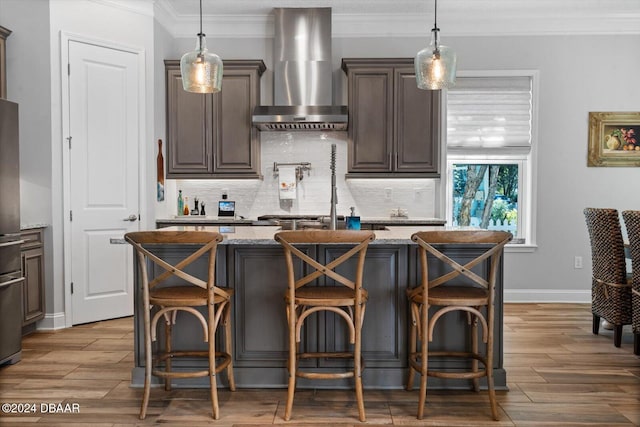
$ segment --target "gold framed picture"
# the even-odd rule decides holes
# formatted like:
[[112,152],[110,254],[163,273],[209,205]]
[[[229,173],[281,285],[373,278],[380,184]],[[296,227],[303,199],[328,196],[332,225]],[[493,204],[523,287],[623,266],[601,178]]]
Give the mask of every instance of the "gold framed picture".
[[589,112],[589,138],[587,166],[635,167],[640,167],[640,112]]

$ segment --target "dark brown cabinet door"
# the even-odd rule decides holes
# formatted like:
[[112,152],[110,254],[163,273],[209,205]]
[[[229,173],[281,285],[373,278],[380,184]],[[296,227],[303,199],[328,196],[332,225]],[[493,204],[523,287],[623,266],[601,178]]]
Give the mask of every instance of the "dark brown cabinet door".
[[342,68],[347,73],[348,85],[349,123],[349,174],[353,177],[364,176],[415,177],[439,177],[440,106],[440,91],[425,91],[417,88],[412,58],[360,59],[343,59]]
[[214,94],[197,94],[185,92],[182,88],[179,61],[168,59],[165,63],[167,86],[167,178],[260,178],[258,130],[252,127],[251,116],[254,107],[259,104],[260,94],[260,77],[266,68],[262,60],[234,60],[224,61],[223,90]]
[[251,125],[251,117],[254,107],[259,104],[260,91],[259,80],[261,72],[257,66],[237,65],[233,66],[226,64],[223,80],[223,90],[219,93],[212,95],[219,115],[213,121],[218,124],[214,129],[214,144],[216,148],[215,155],[214,173],[251,174],[255,177],[259,172],[259,143],[258,130]]
[[349,119],[348,130],[350,143],[349,148],[349,172],[374,172],[379,171],[392,172],[393,130],[392,124],[393,118],[393,70],[389,68],[361,68],[353,71],[349,77],[348,101],[349,105]]
[[212,155],[213,140],[211,136],[212,107],[211,96],[183,91],[179,66],[167,69],[167,161],[167,169],[168,177],[179,177],[179,174],[209,174],[213,173]]
[[22,245],[21,249],[22,267],[22,272],[25,279],[23,286],[23,326],[29,325],[43,318],[45,313],[44,272],[44,262],[43,233],[42,229],[33,229],[21,232],[21,238],[25,241]]
[[394,160],[395,170],[399,172],[421,172],[438,173],[439,155],[439,119],[440,91],[421,90],[417,86],[413,67],[406,68],[396,68],[394,76],[395,98],[395,126],[394,145],[396,149],[396,156]]

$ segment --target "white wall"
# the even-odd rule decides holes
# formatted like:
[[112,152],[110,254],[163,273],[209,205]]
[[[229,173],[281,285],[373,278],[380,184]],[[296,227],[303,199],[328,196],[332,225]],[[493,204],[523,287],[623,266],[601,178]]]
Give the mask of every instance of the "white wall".
[[[52,182],[51,109],[48,95],[51,91],[49,52],[49,9],[47,0],[37,0],[28,2],[17,0],[0,0],[0,24],[13,31],[7,41],[7,95],[10,100],[19,103],[20,170],[21,226],[44,225],[52,225]],[[53,279],[53,254],[52,227],[46,227],[45,232],[45,295],[47,308],[54,305]],[[32,52],[37,45],[37,55],[25,55],[25,52]]]

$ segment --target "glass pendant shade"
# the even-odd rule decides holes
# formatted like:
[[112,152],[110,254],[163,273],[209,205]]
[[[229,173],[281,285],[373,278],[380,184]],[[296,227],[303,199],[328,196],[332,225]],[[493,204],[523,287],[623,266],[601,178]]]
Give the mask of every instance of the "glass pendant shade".
[[438,90],[451,87],[455,85],[456,66],[456,53],[449,47],[440,45],[439,38],[439,29],[437,25],[437,0],[434,0],[434,26],[432,30],[432,37],[430,45],[417,53],[414,61],[416,80],[418,88],[428,90]]
[[432,40],[430,46],[418,52],[414,61],[417,85],[420,89],[433,90],[437,90],[450,87],[455,85],[456,67],[456,54],[452,49],[446,46],[439,45],[438,40],[438,30],[434,28]]
[[219,56],[208,51],[206,47],[205,34],[199,33],[196,45],[196,49],[183,55],[180,62],[181,75],[184,90],[189,92],[202,93],[212,93],[219,92],[222,86],[223,64]]

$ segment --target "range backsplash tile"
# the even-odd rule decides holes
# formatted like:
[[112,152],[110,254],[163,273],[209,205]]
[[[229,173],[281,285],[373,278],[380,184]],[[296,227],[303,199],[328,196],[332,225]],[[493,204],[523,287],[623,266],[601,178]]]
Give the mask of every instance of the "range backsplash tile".
[[[349,215],[351,206],[356,207],[356,214],[365,217],[380,217],[389,216],[391,209],[407,209],[410,217],[435,217],[435,181],[431,179],[345,179],[347,164],[347,132],[261,132],[261,166],[264,180],[176,180],[175,191],[179,189],[188,197],[192,209],[194,196],[204,203],[207,215],[217,215],[217,203],[226,191],[228,199],[236,201],[236,214],[252,219],[265,214],[328,214],[330,209],[331,172],[330,167],[331,144],[336,143],[336,168],[338,200],[337,211],[339,215]],[[311,168],[298,183],[297,199],[289,201],[279,199],[277,174],[274,170],[274,162],[281,163],[310,162]],[[167,212],[177,212],[175,195],[167,194]]]

